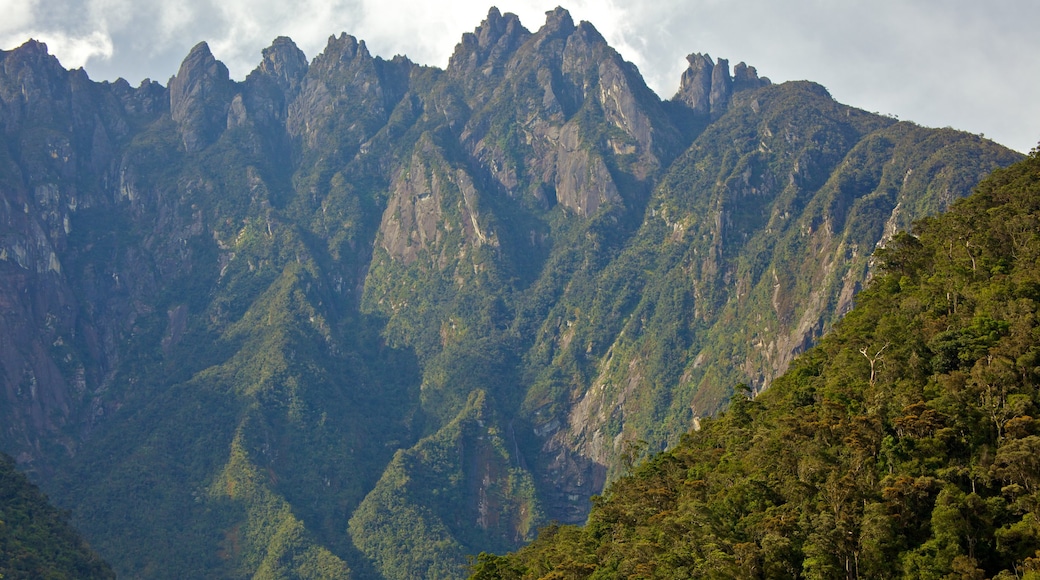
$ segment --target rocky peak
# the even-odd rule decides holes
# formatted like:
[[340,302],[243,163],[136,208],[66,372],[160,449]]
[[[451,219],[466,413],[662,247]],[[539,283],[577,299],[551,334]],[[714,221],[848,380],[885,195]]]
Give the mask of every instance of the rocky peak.
[[125,111],[132,114],[153,115],[168,111],[169,101],[167,89],[160,84],[147,78],[143,79],[138,87],[134,89],[124,78],[120,78],[110,84],[113,95],[119,99]]
[[291,137],[303,137],[308,147],[314,146],[331,135],[351,135],[344,140],[358,145],[368,139],[385,123],[389,113],[408,89],[408,79],[415,64],[403,57],[387,61],[371,55],[364,42],[343,32],[339,37],[331,36],[325,49],[311,63],[301,83],[299,92],[289,105],[287,128]]
[[697,114],[716,118],[724,112],[733,93],[756,88],[770,84],[769,78],[759,78],[756,69],[741,62],[735,66],[733,76],[730,75],[729,63],[727,59],[720,59],[714,64],[709,54],[694,53],[687,57],[689,66],[682,76],[679,90],[672,100],[684,103]]
[[712,81],[712,72],[714,65],[710,55],[696,53],[686,56],[689,66],[682,74],[679,91],[673,99],[684,102],[690,109],[699,114],[706,115],[710,114],[710,96]]
[[616,64],[621,61],[620,56],[610,48],[606,41],[590,22],[582,21],[568,37],[563,53],[562,71],[583,91],[589,87],[584,85],[594,84],[600,68],[605,65]]
[[63,77],[68,74],[57,58],[49,53],[47,45],[34,39],[30,39],[18,47],[9,51],[0,51],[0,68],[6,77],[21,71],[28,73],[32,72],[37,74],[44,72],[50,76],[59,75]]
[[568,36],[574,31],[575,27],[573,20],[569,12],[562,7],[558,7],[553,10],[546,12],[546,20],[545,24],[537,33],[547,38],[554,37],[564,37]]
[[12,57],[18,60],[42,64],[46,62],[46,66],[53,66],[64,71],[56,57],[49,54],[47,45],[34,39],[30,39],[20,46],[10,51],[4,51],[0,50],[0,61],[6,67],[8,57]]
[[171,118],[180,126],[185,149],[190,152],[199,151],[215,141],[226,127],[227,111],[234,92],[234,83],[230,80],[227,66],[214,58],[206,42],[200,42],[191,51],[182,63],[178,72],[169,82]]
[[518,17],[511,13],[502,14],[493,6],[489,11],[487,18],[471,33],[464,34],[449,62],[447,73],[455,77],[462,77],[480,70],[485,77],[497,74],[508,59],[532,34],[521,25]]
[[356,37],[342,32],[339,37],[333,35],[329,37],[326,47],[322,53],[316,60],[320,60],[327,66],[331,66],[333,62],[349,62],[358,59],[364,59],[371,60],[371,56],[363,40],[359,41]]
[[717,115],[725,108],[728,103],[732,90],[732,78],[730,74],[728,60],[719,58],[712,72],[711,85],[711,90],[709,96],[711,111]]
[[766,77],[759,78],[755,67],[747,66],[744,62],[740,62],[734,67],[733,76],[733,92],[737,92],[757,88],[771,84],[771,81]]
[[274,79],[280,88],[288,94],[296,93],[308,68],[308,62],[304,54],[289,37],[279,36],[273,41],[272,45],[262,51],[263,59],[257,70],[259,73],[267,75]]
[[66,111],[69,100],[68,85],[71,74],[65,70],[54,56],[49,54],[46,44],[31,39],[13,51],[0,51],[0,123],[9,126],[20,123],[22,119],[31,118],[34,123],[58,123],[57,119]]
[[277,132],[276,127],[283,124],[288,114],[288,105],[299,93],[308,69],[308,63],[304,54],[289,37],[280,36],[273,41],[271,46],[262,50],[262,61],[249,75],[243,84],[241,93],[235,96],[228,111],[227,124],[229,128],[251,123],[255,126],[267,126]]

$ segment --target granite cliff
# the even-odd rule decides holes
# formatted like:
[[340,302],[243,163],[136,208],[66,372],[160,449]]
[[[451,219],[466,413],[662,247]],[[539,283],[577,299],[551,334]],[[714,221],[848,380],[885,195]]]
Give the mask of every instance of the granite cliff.
[[751,67],[693,53],[674,98],[661,100],[592,26],[557,8],[535,32],[494,8],[474,32],[465,34],[445,70],[371,55],[363,41],[342,33],[310,62],[289,38],[276,38],[247,79],[235,82],[204,42],[194,47],[168,85],[94,82],[81,70],[66,71],[36,41],[0,55],[0,425],[0,445],[62,506],[119,574],[133,577],[254,576],[397,578],[462,576],[468,553],[516,548],[546,521],[582,522],[590,497],[642,451],[661,449],[723,406],[740,381],[760,391],[845,312],[871,271],[870,252],[915,218],[942,210],[990,171],[1021,156],[972,134],[924,128],[836,103],[822,86],[807,82],[772,84]]

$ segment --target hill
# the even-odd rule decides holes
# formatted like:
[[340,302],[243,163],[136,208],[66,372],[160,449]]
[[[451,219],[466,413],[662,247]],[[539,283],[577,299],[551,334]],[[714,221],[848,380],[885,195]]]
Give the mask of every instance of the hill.
[[855,308],[814,348],[799,357],[771,389],[751,399],[748,388],[734,397],[728,410],[687,435],[676,448],[654,456],[596,498],[587,525],[544,528],[534,544],[506,557],[482,554],[473,578],[706,578],[1040,578],[1040,424],[1035,418],[1040,407],[1040,343],[1036,315],[1040,292],[1040,152],[1027,159],[995,173],[942,216],[923,220],[877,253],[882,271],[857,298]]

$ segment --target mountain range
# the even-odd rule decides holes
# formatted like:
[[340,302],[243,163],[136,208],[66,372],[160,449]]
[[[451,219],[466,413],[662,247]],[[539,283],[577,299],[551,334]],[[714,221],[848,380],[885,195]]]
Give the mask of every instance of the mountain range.
[[946,214],[916,221],[911,233],[900,233],[876,254],[882,270],[857,298],[857,304],[817,346],[799,356],[768,391],[754,398],[746,385],[737,390],[728,409],[685,436],[678,445],[637,466],[598,497],[585,525],[544,527],[534,543],[509,556],[479,554],[474,580],[537,578],[948,578],[1040,579],[1040,423],[1035,419],[1040,401],[1040,335],[1035,318],[1040,291],[1040,147],[1024,161],[992,173],[969,198],[957,201]]
[[805,81],[773,84],[748,65],[692,53],[675,97],[662,101],[592,26],[556,8],[533,33],[514,16],[492,9],[477,29],[464,35],[445,70],[371,55],[363,42],[342,33],[310,62],[289,38],[276,38],[248,78],[237,82],[201,42],[167,83],[93,82],[82,69],[67,71],[35,40],[0,56],[0,385],[0,445],[52,498],[121,577],[455,578],[467,573],[467,554],[516,549],[547,522],[581,523],[590,512],[590,497],[646,454],[663,450],[725,406],[738,383],[760,393],[845,313],[873,271],[872,252],[913,220],[945,209],[993,170],[1023,156],[973,134],[916,125],[837,103],[821,85]]

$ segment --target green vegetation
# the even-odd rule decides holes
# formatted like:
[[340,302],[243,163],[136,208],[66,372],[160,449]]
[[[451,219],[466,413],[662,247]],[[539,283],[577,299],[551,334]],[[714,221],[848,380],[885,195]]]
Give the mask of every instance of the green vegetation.
[[[900,123],[837,103],[820,86],[801,81],[739,92],[710,119],[661,100],[587,22],[575,25],[562,8],[534,35],[495,11],[446,71],[371,56],[357,39],[340,35],[309,66],[285,38],[266,52],[264,65],[239,84],[186,65],[199,86],[173,94],[157,84],[94,83],[30,48],[3,54],[0,109],[19,112],[0,119],[0,300],[0,447],[14,454],[122,577],[359,578],[460,577],[469,553],[517,549],[546,521],[584,522],[592,496],[644,455],[675,444],[690,425],[724,407],[738,382],[760,391],[844,312],[870,272],[871,250],[913,219],[944,208],[991,170],[1021,156],[973,135]],[[927,345],[945,373],[1015,328],[1008,317],[992,311],[964,331],[943,327]],[[893,346],[874,357],[895,357]]]
[[435,578],[455,578],[464,575],[467,555],[479,550],[478,546],[495,545],[504,550],[533,538],[534,523],[540,520],[530,475],[511,465],[505,434],[499,432],[483,392],[476,390],[456,418],[432,436],[422,439],[413,448],[398,452],[373,490],[355,512],[350,522],[350,531],[360,549],[375,562],[386,579]]
[[1040,327],[1036,318],[1040,289],[1040,153],[1029,158],[986,179],[972,197],[955,203],[947,214],[917,222],[911,234],[901,234],[877,255],[883,270],[858,297],[856,307],[814,348],[799,357],[771,388],[753,399],[747,386],[738,388],[728,410],[684,437],[678,447],[650,458],[596,499],[585,527],[555,526],[544,529],[533,544],[509,556],[480,555],[472,578],[937,578],[1040,578],[1040,422]]
[[7,580],[80,580],[114,578],[112,571],[86,544],[68,522],[67,514],[51,506],[44,495],[23,475],[16,470],[13,459],[0,453],[0,578]]

